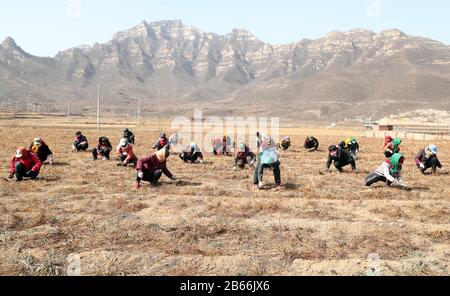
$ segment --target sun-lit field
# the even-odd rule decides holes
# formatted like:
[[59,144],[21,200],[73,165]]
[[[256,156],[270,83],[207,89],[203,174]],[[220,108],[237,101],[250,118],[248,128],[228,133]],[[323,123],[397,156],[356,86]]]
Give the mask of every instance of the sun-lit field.
[[[358,164],[359,174],[353,174],[347,166],[345,173],[323,174],[327,155],[325,149],[352,133],[341,130],[290,128],[294,146],[287,152],[282,152],[282,174],[283,188],[281,192],[269,189],[256,192],[252,190],[252,170],[232,172],[232,157],[215,156],[206,153],[205,164],[184,164],[175,154],[169,158],[168,167],[182,182],[174,182],[163,176],[160,186],[155,188],[145,184],[139,192],[132,188],[136,173],[133,168],[116,167],[116,162],[93,161],[90,153],[71,153],[71,143],[77,130],[82,130],[90,141],[91,149],[100,135],[108,136],[114,146],[119,142],[124,126],[111,126],[98,133],[95,129],[38,121],[4,121],[0,125],[1,164],[0,193],[0,275],[65,275],[68,254],[80,254],[82,275],[366,275],[371,264],[367,257],[374,253],[381,258],[381,273],[387,275],[450,275],[450,176],[443,171],[435,176],[424,176],[415,168],[414,157],[419,149],[430,143],[405,140],[402,146],[407,159],[404,169],[404,179],[411,190],[390,189],[381,184],[366,189],[362,181],[383,161],[382,140],[361,138],[361,132],[352,131],[359,139],[362,149]],[[27,146],[38,136],[42,137],[54,152],[57,163],[50,167],[47,163],[42,169],[38,181],[15,182],[7,179],[10,159],[18,146]],[[155,128],[128,126],[135,132],[137,140],[136,151],[140,158],[151,153],[151,148],[159,133]],[[312,132],[321,141],[321,151],[307,154],[302,147],[304,138]],[[450,164],[450,142],[436,142],[443,166]],[[273,173],[265,172],[265,182],[273,184]]]

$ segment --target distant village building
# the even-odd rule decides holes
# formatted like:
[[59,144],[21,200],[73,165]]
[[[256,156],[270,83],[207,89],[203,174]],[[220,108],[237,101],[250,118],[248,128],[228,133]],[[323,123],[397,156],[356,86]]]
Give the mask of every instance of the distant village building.
[[375,125],[374,127],[373,125],[373,130],[376,131],[394,131],[394,125]]

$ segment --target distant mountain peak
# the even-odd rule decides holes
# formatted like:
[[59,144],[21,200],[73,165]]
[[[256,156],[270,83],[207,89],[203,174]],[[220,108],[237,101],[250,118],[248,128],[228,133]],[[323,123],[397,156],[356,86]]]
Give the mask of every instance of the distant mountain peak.
[[184,26],[183,22],[180,20],[162,20],[164,21],[160,21],[148,23],[149,26],[152,27],[160,27],[162,26],[167,27],[171,27],[180,28]]
[[226,36],[229,37],[234,38],[240,40],[259,41],[253,34],[253,33],[245,29],[241,28],[235,28]]
[[10,37],[8,37],[1,43],[1,47],[6,48],[18,48],[18,47],[14,39]]
[[401,31],[402,30],[397,29],[393,28],[395,29],[390,29],[382,31],[380,34],[386,37],[405,37],[408,35]]

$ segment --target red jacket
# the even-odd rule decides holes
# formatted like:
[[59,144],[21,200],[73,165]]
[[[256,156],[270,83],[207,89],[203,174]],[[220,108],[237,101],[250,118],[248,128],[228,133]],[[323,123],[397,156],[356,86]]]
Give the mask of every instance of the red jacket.
[[137,171],[147,172],[148,173],[153,174],[155,171],[160,170],[169,178],[173,178],[173,174],[168,170],[166,161],[160,163],[156,155],[152,155],[139,160],[136,167]]
[[249,157],[250,153],[250,150],[247,146],[245,149],[245,151],[239,151],[237,154],[236,159],[239,160],[245,161],[248,155]]
[[23,155],[21,159],[14,157],[13,158],[10,167],[10,173],[13,174],[15,173],[15,164],[20,161],[24,164],[25,168],[27,171],[31,170],[35,172],[38,172],[42,166],[42,163],[37,156],[37,155],[28,150],[26,150]]

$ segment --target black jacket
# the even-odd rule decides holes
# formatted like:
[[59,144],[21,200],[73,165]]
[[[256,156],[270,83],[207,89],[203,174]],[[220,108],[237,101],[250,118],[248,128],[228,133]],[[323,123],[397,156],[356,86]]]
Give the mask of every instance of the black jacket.
[[[35,154],[37,155],[41,162],[43,162],[47,159],[49,155],[53,155],[53,154],[49,147],[46,143],[43,142]],[[29,148],[31,151],[35,143],[32,143]]]
[[344,163],[349,161],[350,158],[352,158],[347,151],[346,151],[339,146],[337,148],[336,156],[332,156],[329,152],[328,159],[326,164],[326,168],[329,169],[333,161],[337,161],[342,162]]

